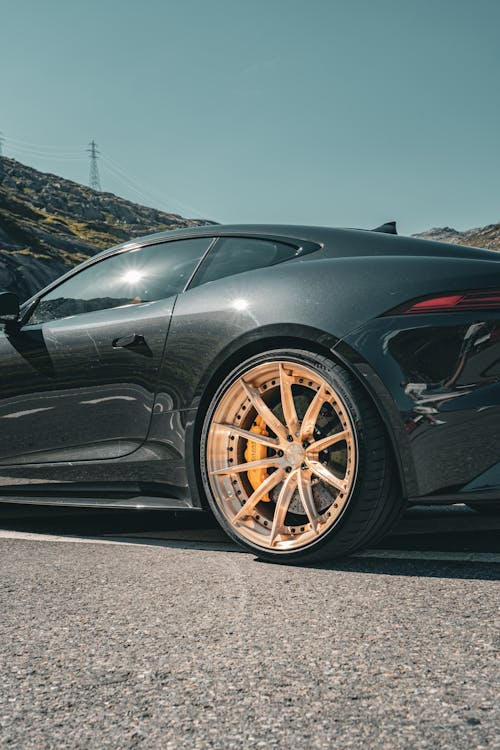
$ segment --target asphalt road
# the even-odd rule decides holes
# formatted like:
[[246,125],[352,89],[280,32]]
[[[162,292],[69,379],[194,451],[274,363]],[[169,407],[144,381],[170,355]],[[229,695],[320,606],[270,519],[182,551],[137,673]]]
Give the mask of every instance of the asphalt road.
[[498,663],[499,519],[484,519],[464,508],[411,510],[392,537],[364,555],[315,567],[284,567],[259,562],[251,555],[237,550],[213,525],[199,516],[175,517],[169,514],[105,513],[0,507],[0,697],[0,746],[8,748],[117,748],[307,748],[435,748],[441,750],[499,747]]

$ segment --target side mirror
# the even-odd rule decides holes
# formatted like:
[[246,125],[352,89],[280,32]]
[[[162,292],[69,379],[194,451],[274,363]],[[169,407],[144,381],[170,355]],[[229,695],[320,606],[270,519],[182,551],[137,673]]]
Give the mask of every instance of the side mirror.
[[6,291],[0,291],[0,323],[5,323],[5,324],[18,322],[19,317],[19,299],[14,293]]

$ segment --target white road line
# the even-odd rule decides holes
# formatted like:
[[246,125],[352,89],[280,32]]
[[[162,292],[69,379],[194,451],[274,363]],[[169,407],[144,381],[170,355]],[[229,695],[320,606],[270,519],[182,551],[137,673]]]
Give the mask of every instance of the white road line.
[[55,535],[39,533],[21,532],[6,530],[0,530],[0,539],[9,539],[29,541],[63,542],[83,543],[102,544],[118,544],[122,542],[100,538],[91,538],[66,535]]
[[19,532],[7,530],[0,530],[0,539],[46,542],[57,542],[68,543],[131,546],[166,547],[215,551],[244,552],[241,548],[229,540],[218,542],[197,541],[193,539],[182,540],[177,538],[136,538],[132,536],[83,537],[68,535],[56,535],[27,532]]
[[[82,537],[67,535],[56,535],[5,530],[0,530],[0,539],[4,539],[45,542],[58,542],[109,545],[161,547],[213,551],[245,552],[230,540],[217,542],[191,539],[180,539],[173,536],[169,538],[165,536],[160,539],[144,537],[123,536],[119,537]],[[448,562],[459,562],[500,564],[500,554],[487,552],[434,551],[416,550],[393,550],[375,549],[354,553],[350,558],[360,558],[398,560],[406,560]]]
[[351,556],[361,558],[394,559],[421,560],[458,562],[475,562],[500,564],[500,553],[478,552],[444,551],[406,550],[376,549],[374,550],[367,550],[356,553]]

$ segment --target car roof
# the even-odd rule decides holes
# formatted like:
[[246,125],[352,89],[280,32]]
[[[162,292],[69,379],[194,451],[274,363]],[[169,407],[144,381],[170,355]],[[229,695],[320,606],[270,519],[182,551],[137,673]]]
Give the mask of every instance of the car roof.
[[171,239],[185,236],[234,234],[243,235],[253,234],[258,235],[270,235],[308,239],[313,236],[324,236],[325,232],[334,232],[335,228],[327,227],[320,227],[301,225],[267,224],[231,224],[221,225],[208,224],[204,225],[164,231],[135,238],[133,242],[143,244],[148,241],[155,241],[163,239]]
[[119,250],[129,249],[159,242],[201,236],[235,236],[233,235],[285,238],[314,242],[321,245],[338,236],[352,233],[357,235],[361,232],[381,235],[375,230],[365,230],[304,225],[282,224],[206,224],[208,225],[186,227],[172,230],[167,230],[137,237],[103,251],[98,256],[111,254]]
[[381,227],[372,230],[347,228],[285,224],[209,224],[205,225],[164,231],[135,238],[94,255],[91,260],[124,251],[155,243],[198,237],[241,236],[253,236],[272,239],[287,239],[313,243],[324,248],[328,256],[332,257],[374,255],[436,255],[466,257],[500,260],[500,255],[497,251],[470,247],[384,232]]

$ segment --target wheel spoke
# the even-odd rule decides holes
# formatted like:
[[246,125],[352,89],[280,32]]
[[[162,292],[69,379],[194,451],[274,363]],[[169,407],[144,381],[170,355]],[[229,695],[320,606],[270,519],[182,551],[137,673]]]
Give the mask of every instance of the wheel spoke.
[[210,497],[237,538],[254,548],[285,555],[303,550],[329,532],[349,501],[356,477],[358,463],[356,429],[351,412],[334,385],[327,381],[325,367],[299,360],[298,353],[293,362],[285,356],[269,356],[250,360],[239,376],[229,382],[217,398],[200,453],[206,464],[207,476],[205,480]]
[[275,510],[269,543],[271,547],[274,543],[283,526],[289,506],[297,485],[297,469],[288,475],[280,491],[276,504]]
[[252,494],[241,508],[231,520],[233,524],[238,523],[241,519],[250,514],[260,500],[283,479],[285,473],[283,469],[279,469],[267,477],[267,478]]
[[284,366],[280,363],[279,371],[280,373],[280,385],[281,399],[284,419],[288,429],[289,434],[298,437],[299,433],[299,424],[292,392],[292,386],[293,380],[286,371]]
[[285,440],[288,435],[284,426],[265,403],[257,389],[247,383],[242,378],[240,381],[245,392],[250,401],[265,423],[281,440]]
[[317,461],[306,459],[306,463],[307,465],[315,475],[336,489],[342,492],[346,491],[346,485],[345,480],[342,480],[337,477],[322,464]]
[[268,436],[246,430],[243,429],[231,424],[218,423],[214,423],[214,427],[230,432],[237,436],[266,446],[275,449],[279,446],[279,440]]
[[322,406],[325,400],[325,386],[323,384],[316,393],[308,407],[303,419],[301,427],[301,440],[307,440],[311,438]]
[[309,521],[314,531],[317,532],[319,517],[315,504],[311,484],[306,475],[299,469],[298,484],[299,494],[303,506]]
[[211,475],[226,475],[234,473],[241,473],[256,469],[263,469],[277,466],[280,462],[280,459],[276,456],[266,458],[240,464],[232,465],[219,469],[210,472]]
[[345,430],[323,438],[309,445],[306,452],[316,454],[337,443],[348,439],[350,434],[348,430]]

